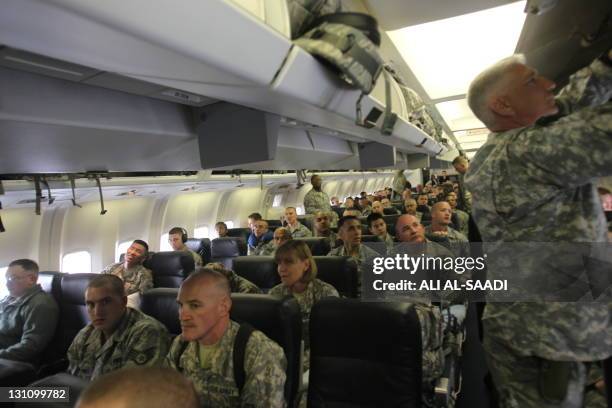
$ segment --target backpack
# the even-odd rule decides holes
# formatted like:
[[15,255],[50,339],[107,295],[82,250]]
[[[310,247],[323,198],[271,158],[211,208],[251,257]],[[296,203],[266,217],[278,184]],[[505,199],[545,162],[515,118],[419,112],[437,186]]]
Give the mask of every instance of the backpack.
[[[234,379],[240,394],[241,394],[246,379],[246,375],[244,367],[244,362],[246,346],[251,335],[255,329],[249,323],[240,323],[240,325],[234,341],[233,350],[233,357]],[[180,344],[180,350],[174,362],[178,368],[180,361],[181,357],[190,342],[185,341]]]

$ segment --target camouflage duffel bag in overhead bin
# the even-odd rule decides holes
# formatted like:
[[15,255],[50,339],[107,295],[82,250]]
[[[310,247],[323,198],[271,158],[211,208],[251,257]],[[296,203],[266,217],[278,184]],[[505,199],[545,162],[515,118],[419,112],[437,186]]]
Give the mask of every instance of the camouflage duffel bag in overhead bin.
[[340,0],[287,0],[291,27],[292,39],[296,39],[315,26],[314,21],[321,16],[332,13],[338,13],[341,9],[341,4]]

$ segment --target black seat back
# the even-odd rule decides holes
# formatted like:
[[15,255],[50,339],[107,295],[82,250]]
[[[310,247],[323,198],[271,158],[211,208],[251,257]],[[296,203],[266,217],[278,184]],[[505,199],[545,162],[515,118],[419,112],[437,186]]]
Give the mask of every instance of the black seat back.
[[211,262],[221,262],[227,269],[231,268],[233,258],[240,256],[245,256],[247,253],[247,244],[242,238],[232,237],[224,237],[222,238],[217,238],[212,241],[212,255]]
[[272,230],[281,227],[282,227],[282,223],[280,220],[276,220],[276,219],[274,220],[266,220],[271,231]]
[[146,314],[153,317],[166,326],[170,334],[177,335],[181,333],[180,324],[178,314],[178,305],[176,301],[178,294],[178,288],[154,288],[144,293],[141,297],[141,311]]
[[232,270],[240,276],[250,281],[266,292],[280,283],[280,278],[277,271],[277,267],[273,257],[267,256],[245,256],[233,258]]
[[315,304],[312,309],[310,323],[310,370],[308,396],[309,407],[347,407],[351,406],[368,407],[421,407],[422,350],[419,320],[411,303],[393,302],[362,302],[350,299],[326,298]]
[[322,237],[308,237],[306,238],[296,238],[296,240],[302,241],[306,243],[309,247],[313,256],[322,256],[326,255],[330,252],[331,248],[329,239]]
[[248,294],[232,294],[232,301],[231,318],[236,321],[248,323],[281,346],[287,359],[287,379],[285,385],[285,396],[289,407],[294,406],[301,375],[300,361],[301,347],[301,313],[297,303],[291,296],[283,299],[268,295]]
[[314,256],[317,267],[317,278],[334,286],[341,296],[353,298],[357,297],[358,278],[357,263],[351,257],[333,256]]
[[145,262],[145,266],[152,270],[153,275],[154,287],[170,287],[178,288],[182,282],[190,273],[194,271],[194,260],[190,253],[178,251],[170,251],[168,252],[159,252],[154,254],[150,259]]
[[211,256],[211,243],[210,239],[206,238],[190,238],[184,243],[188,248],[193,251],[200,255],[204,264],[210,262]]
[[242,238],[246,244],[248,241],[248,237],[249,237],[251,233],[251,229],[249,228],[231,228],[227,230],[227,237]]

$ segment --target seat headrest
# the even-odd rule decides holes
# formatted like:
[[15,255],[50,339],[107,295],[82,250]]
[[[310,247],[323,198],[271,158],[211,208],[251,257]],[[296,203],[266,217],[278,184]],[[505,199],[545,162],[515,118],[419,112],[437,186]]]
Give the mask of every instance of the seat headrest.
[[190,253],[178,251],[169,251],[165,252],[156,252],[150,259],[146,261],[145,266],[153,271],[153,276],[179,276],[184,278],[194,270],[194,260]]
[[273,257],[267,256],[241,256],[239,257],[233,258],[232,270],[240,276],[252,282],[264,291],[267,291],[280,283],[280,278],[277,271],[277,267]]
[[232,293],[232,307],[230,315],[233,320],[248,323],[281,346],[285,352],[287,359],[287,380],[285,386],[285,394],[288,400],[288,406],[294,406],[293,400],[298,391],[300,371],[301,337],[302,321],[299,306],[293,297],[278,298],[270,295]]
[[64,304],[81,305],[85,305],[85,291],[90,281],[98,275],[94,273],[78,273],[76,274],[64,274],[61,278],[61,302]]
[[308,400],[315,406],[323,406],[333,400],[338,406],[421,406],[422,357],[421,334],[419,320],[412,304],[401,302],[363,302],[351,299],[326,298],[315,304],[311,311],[310,327],[311,359]]
[[328,238],[323,237],[308,237],[304,238],[297,238],[294,240],[304,241],[309,247],[313,256],[322,256],[327,255],[331,249],[330,243]]
[[210,239],[208,238],[188,238],[185,244],[189,249],[199,254],[203,251],[208,247],[209,249],[210,245]]
[[357,297],[358,275],[357,263],[351,257],[333,256],[314,256],[317,267],[317,278],[334,286],[341,296],[353,298]]
[[397,211],[395,206],[392,208],[383,208],[383,214],[386,215],[397,215]]
[[246,243],[248,240],[248,238],[251,233],[251,232],[250,228],[231,228],[227,230],[227,237],[229,237],[242,238]]
[[212,258],[237,257],[237,256],[246,255],[246,243],[243,239],[234,237],[223,237],[221,238],[217,238],[212,241],[212,246],[211,250],[212,254]]
[[38,281],[37,283],[41,285],[42,289],[47,293],[52,295],[57,300],[59,300],[61,293],[61,279],[64,274],[60,272],[50,271],[40,271],[38,277]]
[[156,319],[166,326],[169,332],[174,335],[180,334],[181,330],[178,315],[178,305],[176,301],[178,294],[178,288],[154,288],[142,294],[140,307],[142,312]]

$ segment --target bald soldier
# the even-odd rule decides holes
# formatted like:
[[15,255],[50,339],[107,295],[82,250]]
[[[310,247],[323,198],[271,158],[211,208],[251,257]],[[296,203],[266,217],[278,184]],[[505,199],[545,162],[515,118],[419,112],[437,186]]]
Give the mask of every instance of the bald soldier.
[[69,362],[68,372],[83,379],[92,380],[103,374],[128,366],[150,366],[161,365],[168,350],[169,338],[167,330],[161,323],[139,311],[127,306],[127,298],[122,280],[113,275],[98,275],[88,284],[85,294],[85,300],[89,317],[91,322],[79,332],[68,349],[67,355]]
[[[193,382],[202,407],[226,408],[235,407],[285,407],[284,388],[287,362],[282,348],[262,333],[245,324],[239,324],[231,320],[229,316],[232,304],[228,280],[220,273],[210,269],[202,268],[189,276],[180,287],[177,302],[179,306],[179,316],[182,332],[174,341],[166,360],[167,365],[179,371]],[[244,384],[237,384],[233,362],[236,341],[239,336],[248,336],[244,352]]]
[[182,375],[173,369],[164,367],[130,367],[115,371],[100,377],[88,386],[81,395],[77,403],[76,408],[165,408],[170,407],[195,408],[199,406],[198,398],[192,383]]
[[[466,176],[466,184],[473,196],[472,214],[485,243],[536,243],[540,242],[603,243],[607,241],[607,225],[593,180],[612,174],[612,53],[608,52],[571,77],[567,86],[554,96],[555,84],[527,65],[523,56],[514,56],[503,60],[479,74],[469,86],[468,103],[474,113],[492,133],[473,158]],[[597,302],[539,302],[488,303],[483,317],[484,345],[494,383],[499,392],[501,407],[582,407],[587,376],[585,363],[608,359],[612,354],[612,303],[609,297]],[[534,285],[540,285],[544,296],[567,284],[567,276],[558,272],[582,274],[587,272],[581,252],[570,253],[550,244],[547,251],[533,244],[534,254],[511,253],[507,246],[490,244],[488,248],[488,278],[504,279],[505,268],[496,266],[510,256],[518,263],[511,273],[521,272]],[[533,279],[542,276],[545,280]]]

